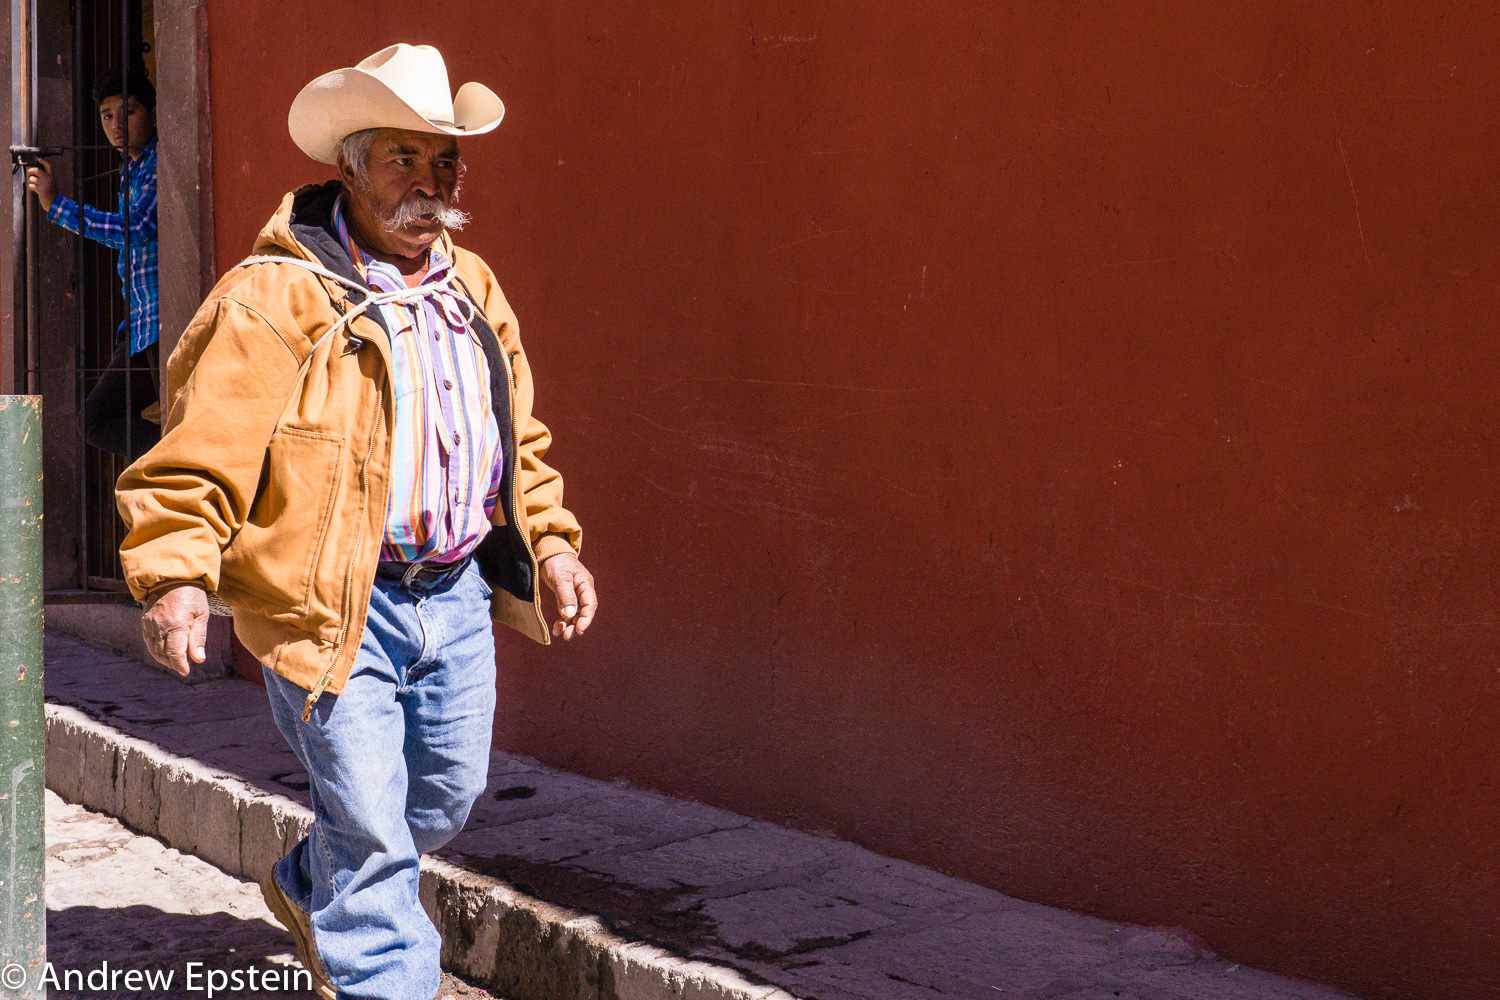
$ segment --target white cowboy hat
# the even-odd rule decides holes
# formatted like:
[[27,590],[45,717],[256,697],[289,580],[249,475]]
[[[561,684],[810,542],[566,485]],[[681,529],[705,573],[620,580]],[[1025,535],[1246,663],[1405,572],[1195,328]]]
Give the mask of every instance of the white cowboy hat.
[[446,66],[440,53],[433,46],[398,43],[369,56],[356,66],[332,71],[307,84],[292,103],[288,120],[291,137],[304,152],[319,162],[336,163],[342,140],[352,132],[379,127],[463,136],[485,133],[498,126],[505,112],[500,98],[482,84],[468,81],[452,97]]

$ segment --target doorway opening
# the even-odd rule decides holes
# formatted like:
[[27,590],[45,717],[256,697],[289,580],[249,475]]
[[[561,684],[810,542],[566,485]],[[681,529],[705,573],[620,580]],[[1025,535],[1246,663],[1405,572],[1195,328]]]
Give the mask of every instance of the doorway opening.
[[[117,249],[76,234],[49,221],[40,204],[23,190],[22,235],[16,248],[16,312],[19,389],[44,396],[44,473],[47,478],[45,577],[50,602],[65,595],[88,601],[128,600],[117,550],[125,530],[114,505],[114,485],[128,461],[84,441],[83,403],[109,365],[120,337],[130,335],[128,294],[117,271],[120,254],[128,252],[131,228],[125,226],[126,249]],[[30,78],[20,90],[28,95],[28,146],[59,151],[47,155],[58,194],[111,213],[120,211],[123,155],[107,145],[93,97],[94,84],[107,69],[124,67],[124,89],[155,79],[154,0],[35,0],[32,8]],[[134,378],[125,377],[125,412],[155,414],[151,392],[141,398]],[[125,422],[126,449],[136,448],[135,429]]]

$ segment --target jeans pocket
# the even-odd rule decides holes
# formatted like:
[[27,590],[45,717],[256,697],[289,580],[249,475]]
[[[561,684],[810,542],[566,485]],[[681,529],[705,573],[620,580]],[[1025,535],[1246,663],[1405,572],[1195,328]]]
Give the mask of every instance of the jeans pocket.
[[482,573],[476,565],[474,574],[474,578],[478,585],[482,595],[485,599],[489,599],[493,594],[493,590],[490,586],[484,579]]

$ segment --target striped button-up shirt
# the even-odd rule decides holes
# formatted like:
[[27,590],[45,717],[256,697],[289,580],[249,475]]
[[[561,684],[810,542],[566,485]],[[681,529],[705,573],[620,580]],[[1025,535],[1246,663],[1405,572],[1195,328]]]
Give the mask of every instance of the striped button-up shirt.
[[[47,217],[56,224],[122,252],[118,254],[117,269],[123,283],[129,290],[127,320],[121,323],[120,334],[129,333],[132,353],[137,353],[159,340],[159,322],[157,204],[157,139],[153,137],[136,159],[125,158],[117,212],[106,211],[59,195],[47,210]],[[129,261],[124,254],[127,216],[129,220]]]
[[[465,305],[448,286],[440,286],[415,304],[390,303],[379,307],[391,336],[392,369],[390,373],[395,406],[389,501],[381,555],[382,560],[453,562],[471,553],[490,528],[489,517],[498,501],[504,470],[499,426],[493,411],[489,367],[484,351],[466,320]],[[384,293],[408,287],[397,268],[366,255],[350,236],[340,196],[334,207],[334,225],[355,266],[371,289]],[[423,284],[437,285],[451,269],[451,263],[434,245]]]

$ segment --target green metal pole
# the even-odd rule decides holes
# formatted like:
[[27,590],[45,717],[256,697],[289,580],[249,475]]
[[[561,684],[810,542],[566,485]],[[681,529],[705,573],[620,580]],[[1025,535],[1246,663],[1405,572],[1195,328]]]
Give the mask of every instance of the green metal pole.
[[42,998],[46,991],[39,985],[45,961],[44,852],[44,773],[42,515],[42,396],[0,395],[0,735],[0,880],[0,931],[0,997]]

